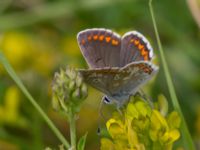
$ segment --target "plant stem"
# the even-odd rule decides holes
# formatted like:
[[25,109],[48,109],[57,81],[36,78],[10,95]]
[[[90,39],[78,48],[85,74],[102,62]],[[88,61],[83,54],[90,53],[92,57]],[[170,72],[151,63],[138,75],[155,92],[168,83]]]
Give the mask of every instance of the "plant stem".
[[72,108],[71,108],[68,116],[69,120],[70,127],[70,131],[71,145],[72,150],[76,150],[76,118],[75,113],[74,113]]
[[8,73],[18,86],[30,102],[35,108],[46,122],[51,129],[55,134],[57,137],[63,144],[67,149],[70,147],[68,142],[60,132],[49,118],[41,108],[25,87],[17,75],[12,67],[9,63],[7,59],[5,57],[1,51],[0,54],[0,62],[1,62]]
[[156,38],[158,45],[159,50],[162,63],[168,87],[171,99],[172,99],[173,107],[174,105],[175,110],[179,112],[182,121],[181,126],[181,131],[183,136],[184,142],[184,144],[186,149],[195,150],[194,144],[193,143],[192,138],[187,127],[185,120],[180,107],[176,94],[174,86],[170,75],[167,63],[165,57],[164,53],[160,39],[154,15],[152,3],[152,0],[149,0],[149,6],[152,19],[153,23],[153,25],[155,32]]

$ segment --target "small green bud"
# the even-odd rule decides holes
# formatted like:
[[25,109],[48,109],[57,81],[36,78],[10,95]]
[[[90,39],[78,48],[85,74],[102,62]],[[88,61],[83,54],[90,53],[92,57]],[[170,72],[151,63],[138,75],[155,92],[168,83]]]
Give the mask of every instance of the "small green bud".
[[77,73],[74,69],[67,67],[66,70],[66,74],[69,79],[74,80],[76,78],[77,74]]
[[[76,104],[79,100],[80,102],[87,97],[87,87],[83,82],[82,76],[76,71],[75,70],[71,68],[67,68],[65,72],[63,69],[62,70],[61,68],[59,73],[55,73],[54,80],[52,86],[53,95],[52,102],[53,108],[57,110],[62,109],[66,111],[66,110],[70,110],[66,107],[78,107],[80,106]],[[75,110],[77,109],[75,108],[74,108]],[[73,105],[74,104],[76,105]]]
[[52,105],[53,109],[58,110],[61,108],[60,103],[58,99],[54,94],[52,100]]
[[81,96],[80,89],[78,87],[72,94],[72,98],[76,100],[81,98]]
[[69,86],[69,91],[74,91],[76,87],[76,85],[75,81],[71,80],[73,81],[70,81]]
[[79,87],[80,87],[83,82],[83,80],[81,76],[80,75],[79,73],[76,79],[76,86]]
[[81,87],[81,89],[82,97],[80,98],[84,98],[83,99],[87,97],[87,94],[88,92],[86,84],[83,83]]

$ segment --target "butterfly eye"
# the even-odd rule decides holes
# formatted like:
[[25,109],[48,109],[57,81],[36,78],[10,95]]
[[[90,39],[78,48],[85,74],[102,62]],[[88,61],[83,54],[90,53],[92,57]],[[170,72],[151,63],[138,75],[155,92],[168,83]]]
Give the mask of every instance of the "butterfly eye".
[[106,104],[110,104],[111,102],[111,100],[106,96],[103,97],[103,102]]

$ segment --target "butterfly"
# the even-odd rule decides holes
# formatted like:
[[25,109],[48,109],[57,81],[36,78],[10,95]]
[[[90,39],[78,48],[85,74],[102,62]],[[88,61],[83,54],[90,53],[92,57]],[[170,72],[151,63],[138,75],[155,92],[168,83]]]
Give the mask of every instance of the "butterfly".
[[135,95],[139,88],[152,78],[158,71],[158,67],[151,62],[153,55],[153,50],[150,44],[146,38],[140,33],[136,31],[132,31],[125,33],[122,37],[116,33],[108,29],[98,28],[89,29],[79,32],[77,36],[77,40],[81,51],[84,57],[90,68],[88,69],[80,69],[79,72],[83,77],[84,81],[93,87],[97,89],[106,95],[103,98],[104,102],[109,103],[116,103],[118,107],[121,107],[124,103],[128,101],[131,95]]

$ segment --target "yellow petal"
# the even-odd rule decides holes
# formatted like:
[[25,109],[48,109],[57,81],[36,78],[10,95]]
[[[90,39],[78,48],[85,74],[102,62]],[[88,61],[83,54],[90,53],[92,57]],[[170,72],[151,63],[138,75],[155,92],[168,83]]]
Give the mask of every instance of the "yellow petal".
[[129,103],[127,107],[126,112],[127,117],[131,118],[135,118],[138,119],[139,115],[139,114],[134,104],[133,103]]
[[161,137],[162,143],[168,144],[171,144],[172,143],[178,139],[179,139],[180,135],[180,132],[178,130],[174,129],[175,130],[172,130],[168,132],[166,132],[162,138]]
[[168,112],[168,103],[166,97],[164,95],[160,94],[158,97],[158,109],[163,116],[167,116],[166,115]]
[[163,136],[164,133],[168,131],[168,127],[167,122],[163,116],[161,115],[159,111],[155,110],[153,110],[152,113],[150,120],[151,120],[151,127],[149,133],[152,140],[155,141],[159,140],[160,137]]
[[167,119],[167,121],[169,125],[169,126],[171,129],[178,128],[179,128],[181,123],[181,119],[178,113],[179,112],[173,111],[174,112],[170,113]]
[[129,144],[132,149],[133,147],[134,149],[135,145],[139,144],[138,139],[137,133],[133,130],[131,123],[131,121],[127,123],[127,135]]
[[108,131],[112,138],[124,137],[122,136],[126,134],[125,133],[123,125],[120,121],[114,120],[116,119],[111,118],[106,124]]
[[152,115],[151,114],[151,109],[148,104],[141,100],[139,102],[138,100],[135,104],[135,106],[137,110],[139,112],[139,116],[140,115],[144,117]]
[[101,141],[101,145],[100,150],[115,150],[114,147],[114,145],[112,141],[106,138],[102,138]]
[[163,128],[167,130],[168,130],[168,126],[167,122],[163,116],[161,115],[159,111],[155,110],[152,111],[151,120],[151,124],[155,127],[157,128],[155,129],[158,129],[162,127]]

